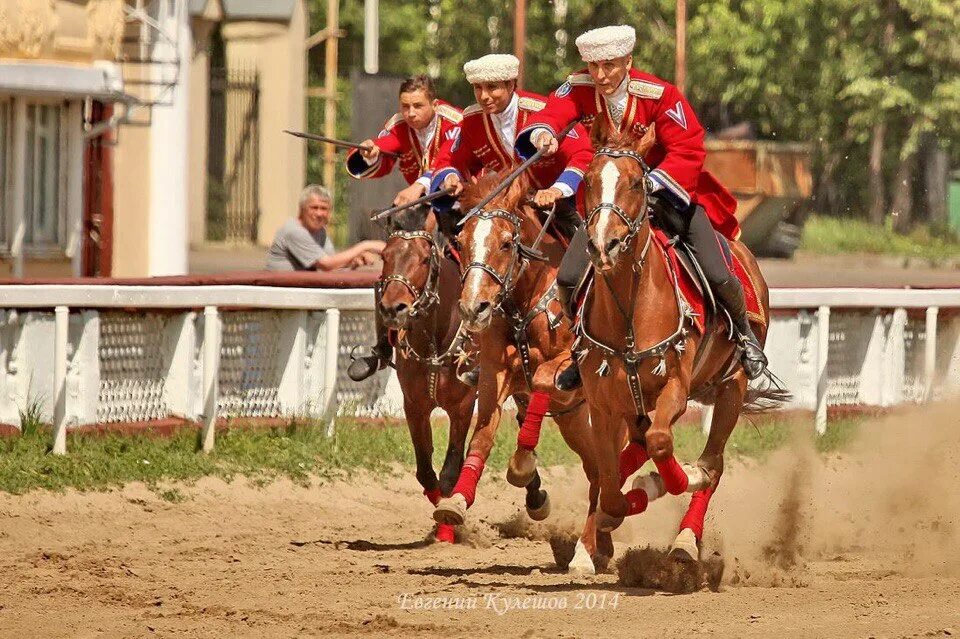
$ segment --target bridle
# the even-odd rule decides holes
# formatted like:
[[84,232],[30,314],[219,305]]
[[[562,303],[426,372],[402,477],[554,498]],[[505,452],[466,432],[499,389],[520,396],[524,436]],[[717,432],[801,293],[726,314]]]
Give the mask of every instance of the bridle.
[[[633,329],[635,306],[631,299],[628,311],[616,294],[607,273],[597,270],[604,280],[614,303],[625,324],[624,348],[620,349],[606,344],[589,333],[585,313],[576,327],[578,338],[574,348],[578,347],[581,340],[586,340],[585,350],[597,349],[605,356],[597,372],[598,376],[607,376],[610,370],[607,358],[614,357],[623,361],[629,388],[635,408],[640,416],[646,415],[639,366],[642,361],[651,358],[660,358],[652,373],[663,377],[666,373],[666,353],[672,349],[681,354],[686,346],[687,331],[685,324],[691,312],[683,300],[675,272],[673,275],[674,294],[678,305],[679,325],[673,333],[652,346],[642,350],[636,349],[636,336]],[[649,225],[650,217],[649,190],[647,179],[650,169],[639,153],[629,150],[604,147],[598,150],[594,155],[614,158],[627,157],[639,163],[643,170],[644,208],[635,219],[630,219],[619,205],[611,202],[602,202],[592,209],[587,219],[587,225],[600,211],[607,210],[618,216],[628,228],[628,233],[622,240],[622,245],[626,248],[646,225],[648,231],[644,245],[633,266],[633,278],[638,277],[644,267],[647,254],[652,244],[653,232]]]
[[[612,212],[626,225],[628,232],[621,241],[625,248],[639,234],[650,219],[650,209],[647,198],[648,192],[647,179],[650,169],[643,158],[638,152],[627,149],[619,149],[604,147],[595,152],[595,156],[604,156],[614,158],[626,157],[635,161],[641,166],[643,173],[642,181],[645,198],[644,208],[636,218],[630,218],[622,207],[613,202],[601,202],[590,211],[585,223],[588,228],[593,219],[601,212],[605,210]],[[646,242],[637,261],[642,266],[650,245],[652,233],[648,233]]]
[[403,274],[394,273],[381,277],[381,291],[385,290],[387,285],[394,280],[407,288],[415,300],[411,305],[407,315],[412,319],[426,312],[439,302],[439,291],[440,250],[431,233],[422,230],[414,231],[397,230],[388,235],[388,240],[399,239],[406,241],[425,240],[430,248],[430,261],[427,279],[422,290],[418,290],[412,281]]
[[[455,372],[469,360],[469,354],[465,347],[468,337],[461,322],[446,351],[440,352],[436,336],[438,316],[435,312],[430,320],[431,326],[427,328],[429,353],[424,354],[417,352],[410,343],[407,329],[401,329],[398,339],[398,350],[408,359],[416,361],[426,366],[428,370],[427,383],[428,394],[433,401],[437,401],[439,373],[443,367],[452,364]],[[381,295],[389,282],[396,281],[406,287],[415,298],[408,312],[408,319],[412,320],[425,315],[439,304],[439,278],[441,259],[441,253],[433,234],[423,230],[411,231],[397,230],[388,235],[388,240],[395,239],[406,241],[425,240],[430,248],[430,259],[429,272],[423,289],[418,291],[417,287],[403,274],[390,274],[381,278]]]
[[510,262],[505,272],[501,274],[485,262],[472,261],[464,267],[461,277],[461,283],[465,282],[466,278],[471,270],[478,269],[488,274],[501,288],[495,301],[495,310],[502,311],[502,303],[511,294],[519,273],[518,266],[524,257],[521,242],[521,231],[522,221],[520,217],[503,209],[492,209],[490,210],[479,210],[472,216],[480,220],[504,219],[511,223],[513,227],[511,255]]
[[522,272],[531,260],[542,261],[546,259],[533,247],[524,246],[521,240],[522,218],[503,209],[481,210],[472,215],[479,219],[504,219],[513,224],[512,245],[510,262],[505,272],[501,274],[486,263],[475,261],[468,264],[463,271],[462,280],[464,282],[470,270],[478,269],[488,274],[502,288],[494,301],[494,312],[500,313],[506,318],[513,341],[517,349],[523,374],[529,390],[533,390],[533,371],[531,353],[527,331],[531,323],[542,313],[547,313],[549,329],[554,330],[559,326],[561,318],[550,313],[548,309],[550,304],[557,296],[557,286],[555,282],[543,293],[535,305],[524,314],[513,299],[513,290]]

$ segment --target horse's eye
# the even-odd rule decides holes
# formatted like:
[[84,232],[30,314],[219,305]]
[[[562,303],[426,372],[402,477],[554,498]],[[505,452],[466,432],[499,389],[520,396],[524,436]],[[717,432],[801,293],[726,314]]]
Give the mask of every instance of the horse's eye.
[[508,240],[507,241],[503,241],[501,245],[501,251],[510,251],[512,247],[512,241]]
[[631,190],[641,192],[645,191],[645,180],[644,176],[639,176],[641,177],[636,178],[631,185]]

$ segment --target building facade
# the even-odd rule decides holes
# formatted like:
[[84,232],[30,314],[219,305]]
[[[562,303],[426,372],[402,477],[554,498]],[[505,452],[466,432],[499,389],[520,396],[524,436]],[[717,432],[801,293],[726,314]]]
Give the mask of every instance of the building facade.
[[[293,213],[304,173],[304,147],[281,133],[284,128],[303,128],[304,118],[306,16],[302,0],[0,0],[0,247],[0,277],[143,276],[187,273],[189,246],[211,242],[267,243],[281,221]],[[255,103],[238,118],[228,89],[224,102],[216,100],[235,71],[246,71]],[[214,229],[227,212],[245,211],[243,232],[228,236]],[[211,67],[211,55],[219,51],[218,67]],[[259,170],[259,166],[284,167],[280,170]]]

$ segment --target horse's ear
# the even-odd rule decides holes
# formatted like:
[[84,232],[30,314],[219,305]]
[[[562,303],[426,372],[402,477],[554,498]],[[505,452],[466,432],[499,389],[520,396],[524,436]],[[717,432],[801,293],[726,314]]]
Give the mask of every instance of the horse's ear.
[[598,114],[593,121],[590,132],[590,138],[594,149],[599,149],[606,146],[609,139],[609,131],[606,125],[605,118]]
[[641,138],[636,144],[636,150],[641,156],[645,156],[650,149],[656,143],[655,123],[651,123]]

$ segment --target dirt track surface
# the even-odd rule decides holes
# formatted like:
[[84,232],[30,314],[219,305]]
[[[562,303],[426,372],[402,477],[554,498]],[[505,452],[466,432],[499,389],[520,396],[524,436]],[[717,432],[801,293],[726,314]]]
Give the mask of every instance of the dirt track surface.
[[[478,502],[457,546],[425,544],[430,510],[411,477],[365,478],[306,489],[282,481],[265,487],[209,480],[182,489],[190,499],[168,504],[140,485],[102,494],[46,494],[0,497],[0,637],[180,636],[602,637],[933,637],[960,636],[960,503],[957,466],[948,456],[960,439],[957,411],[944,410],[910,419],[901,417],[877,424],[877,436],[861,451],[821,460],[802,443],[763,462],[731,464],[708,517],[708,548],[721,550],[727,566],[721,591],[674,595],[618,584],[616,572],[575,580],[556,570],[546,536],[579,528],[584,484],[577,469],[551,469],[544,480],[556,505],[548,525],[518,525],[520,493],[490,472],[481,483]],[[648,512],[627,521],[615,535],[618,557],[631,545],[668,545],[686,499],[669,497],[653,504]],[[440,597],[473,609],[433,610],[415,609]],[[528,606],[566,609],[503,610],[526,601]]]

